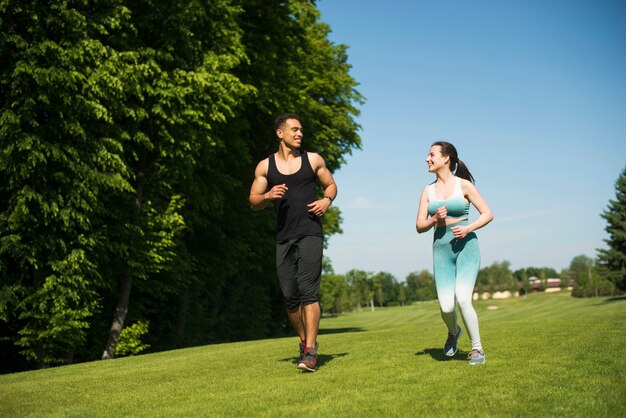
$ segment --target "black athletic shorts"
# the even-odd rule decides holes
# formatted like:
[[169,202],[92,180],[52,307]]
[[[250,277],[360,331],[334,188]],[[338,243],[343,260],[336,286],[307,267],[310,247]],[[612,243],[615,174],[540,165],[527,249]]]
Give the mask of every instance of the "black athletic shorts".
[[290,310],[300,305],[305,306],[317,302],[320,285],[321,277],[323,246],[323,237],[317,236],[306,236],[302,238],[288,240],[276,245],[276,260],[277,272],[285,303]]

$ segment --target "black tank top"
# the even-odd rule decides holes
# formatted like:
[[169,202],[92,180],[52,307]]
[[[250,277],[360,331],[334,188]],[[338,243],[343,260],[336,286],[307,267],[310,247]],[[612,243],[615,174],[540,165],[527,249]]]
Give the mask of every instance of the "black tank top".
[[273,200],[277,216],[277,232],[276,236],[277,242],[283,242],[291,239],[309,236],[324,236],[320,218],[308,212],[308,204],[316,201],[316,176],[311,166],[306,152],[301,152],[301,167],[297,172],[290,175],[285,175],[279,172],[277,168],[274,154],[269,156],[268,181],[270,188],[279,184],[286,184],[288,189],[282,199]]

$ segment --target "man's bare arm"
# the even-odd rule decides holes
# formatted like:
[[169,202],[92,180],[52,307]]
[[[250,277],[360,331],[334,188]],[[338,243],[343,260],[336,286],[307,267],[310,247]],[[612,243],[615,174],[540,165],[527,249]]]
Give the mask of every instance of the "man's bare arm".
[[259,211],[265,208],[275,199],[282,198],[288,188],[283,184],[274,186],[269,190],[267,190],[268,186],[267,174],[269,163],[268,159],[265,159],[258,164],[255,170],[255,176],[250,190],[249,201],[252,210]]

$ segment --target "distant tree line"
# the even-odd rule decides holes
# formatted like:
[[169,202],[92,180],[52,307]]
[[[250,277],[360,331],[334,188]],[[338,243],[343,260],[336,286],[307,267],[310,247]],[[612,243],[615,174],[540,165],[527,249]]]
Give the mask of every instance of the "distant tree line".
[[[353,150],[361,147],[356,118],[362,98],[350,73],[345,46],[333,44],[313,0],[162,0],[155,2],[132,0],[5,0],[0,3],[0,264],[0,371],[4,372],[129,354],[224,341],[260,338],[281,333],[288,325],[274,270],[274,217],[271,210],[253,214],[246,202],[256,163],[277,149],[272,119],[282,111],[300,112],[306,128],[306,148],[323,154],[330,170],[337,170]],[[333,207],[324,218],[327,236],[340,231],[340,211]]]
[[[572,297],[613,296],[626,291],[626,169],[624,169],[616,182],[616,199],[610,201],[608,207],[601,215],[607,222],[606,230],[610,237],[606,241],[608,248],[598,250],[597,260],[581,254],[572,259],[568,268],[563,269],[560,273],[550,267],[529,267],[511,271],[509,261],[495,262],[489,266],[481,268],[477,276],[476,291],[481,294],[510,291],[513,295],[517,292],[523,294],[531,291],[531,280],[539,282],[536,290],[542,291],[548,287],[548,279],[561,279],[561,288],[566,288],[573,282]],[[326,313],[334,314],[347,311],[386,306],[404,305],[412,302],[437,299],[433,275],[427,270],[411,273],[401,282],[388,273],[380,272],[375,274],[353,269],[344,275],[337,275],[331,272],[325,274],[321,289],[322,304]]]
[[[325,314],[335,314],[366,309],[374,310],[378,307],[401,306],[422,301],[435,300],[437,296],[433,274],[427,270],[409,273],[404,281],[400,281],[390,273],[384,272],[373,273],[360,270],[351,270],[345,274],[336,274],[329,268],[324,274],[320,290],[322,307]],[[541,268],[531,267],[517,270],[512,272],[508,261],[494,263],[480,270],[477,278],[476,291],[481,294],[485,292],[490,293],[510,291],[513,295],[526,285],[526,291],[530,291],[529,280],[533,278],[543,280],[544,284],[539,290],[545,289],[545,281],[549,278],[558,278],[559,274],[552,268],[545,267]]]

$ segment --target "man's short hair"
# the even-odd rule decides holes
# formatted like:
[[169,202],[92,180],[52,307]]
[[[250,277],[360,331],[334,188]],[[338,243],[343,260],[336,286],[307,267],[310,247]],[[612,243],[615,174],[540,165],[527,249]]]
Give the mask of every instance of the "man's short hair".
[[291,119],[299,120],[298,121],[302,124],[301,119],[299,115],[295,113],[284,113],[275,118],[274,125],[275,131],[281,129],[286,120]]

